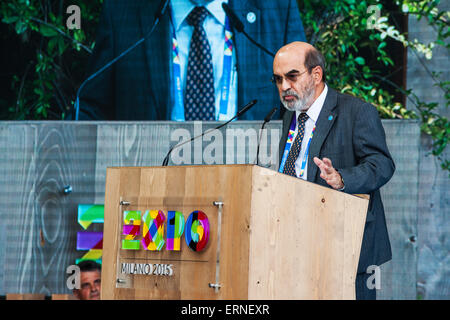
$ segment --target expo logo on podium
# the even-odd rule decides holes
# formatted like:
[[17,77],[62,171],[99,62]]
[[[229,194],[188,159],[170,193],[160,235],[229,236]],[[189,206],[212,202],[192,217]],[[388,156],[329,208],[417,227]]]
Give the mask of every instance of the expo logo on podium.
[[[141,211],[124,211],[122,233],[125,237],[122,241],[121,249],[126,250],[140,250],[141,248],[148,251],[162,251],[165,245],[167,251],[181,251],[181,245],[183,233],[186,244],[193,252],[200,252],[204,250],[208,244],[210,232],[210,225],[207,215],[201,211],[193,211],[188,217],[186,222],[183,213],[176,211],[168,211],[167,218],[162,210],[147,210],[143,215]],[[121,272],[128,274],[162,275],[169,276],[173,276],[173,265],[169,264],[146,264],[122,263]],[[164,228],[167,224],[167,232],[166,239],[164,239]],[[137,239],[138,235],[142,237],[140,240]]]

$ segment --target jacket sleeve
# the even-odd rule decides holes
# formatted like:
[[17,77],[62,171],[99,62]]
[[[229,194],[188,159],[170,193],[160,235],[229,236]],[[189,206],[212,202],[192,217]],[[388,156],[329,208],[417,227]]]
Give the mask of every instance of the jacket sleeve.
[[338,169],[344,181],[346,193],[357,194],[368,194],[380,188],[390,180],[395,170],[395,165],[387,147],[384,129],[375,107],[365,102],[358,110],[353,125],[353,140],[352,142],[357,165],[349,168]]

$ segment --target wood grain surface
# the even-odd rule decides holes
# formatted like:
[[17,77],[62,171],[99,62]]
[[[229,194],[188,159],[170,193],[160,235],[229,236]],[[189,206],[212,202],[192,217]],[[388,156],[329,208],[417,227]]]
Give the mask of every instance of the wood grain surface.
[[[216,166],[148,167],[126,167],[108,168],[105,203],[105,220],[102,286],[102,299],[190,299],[351,299],[355,299],[355,279],[368,204],[367,200],[303,181],[253,165],[222,165]],[[147,210],[161,210],[165,216],[169,210],[177,210],[184,213],[186,219],[190,212],[200,210],[207,214],[210,226],[209,241],[203,252],[193,252],[182,241],[181,252],[143,250],[142,245],[139,250],[124,250],[121,246],[124,210],[139,211],[142,215]],[[138,264],[171,264],[173,269],[173,276],[141,275],[123,273],[123,263]],[[220,226],[218,222],[218,209],[213,205],[213,201],[222,201],[224,204]],[[222,286],[217,292],[209,286],[217,281]],[[141,231],[137,239],[142,239],[142,222]],[[124,200],[128,205],[119,205]],[[186,226],[185,234],[191,229]]]

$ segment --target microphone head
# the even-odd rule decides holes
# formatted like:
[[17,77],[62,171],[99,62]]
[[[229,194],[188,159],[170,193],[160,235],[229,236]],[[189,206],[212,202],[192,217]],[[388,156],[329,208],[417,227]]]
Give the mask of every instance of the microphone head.
[[238,117],[242,115],[255,105],[257,102],[256,98],[255,100],[252,100],[251,102],[244,106],[242,110],[237,113],[236,117]]
[[158,19],[158,20],[164,15],[169,3],[169,0],[162,0],[160,3],[158,10],[156,12],[155,16],[155,20]]
[[264,119],[264,122],[268,122],[270,121],[277,110],[277,107],[274,107],[274,108],[270,110],[270,111],[266,116]]
[[244,25],[238,17],[228,5],[226,2],[222,3],[222,7],[224,10],[226,14],[231,21],[231,23],[237,31],[241,33],[242,32],[244,31]]

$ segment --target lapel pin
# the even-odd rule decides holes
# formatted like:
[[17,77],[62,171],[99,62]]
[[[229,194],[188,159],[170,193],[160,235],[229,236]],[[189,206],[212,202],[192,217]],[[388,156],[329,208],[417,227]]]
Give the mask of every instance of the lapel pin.
[[256,14],[253,12],[248,12],[246,18],[248,22],[252,24],[253,23],[256,21]]
[[330,121],[334,118],[333,117],[331,114],[328,118],[329,122]]

